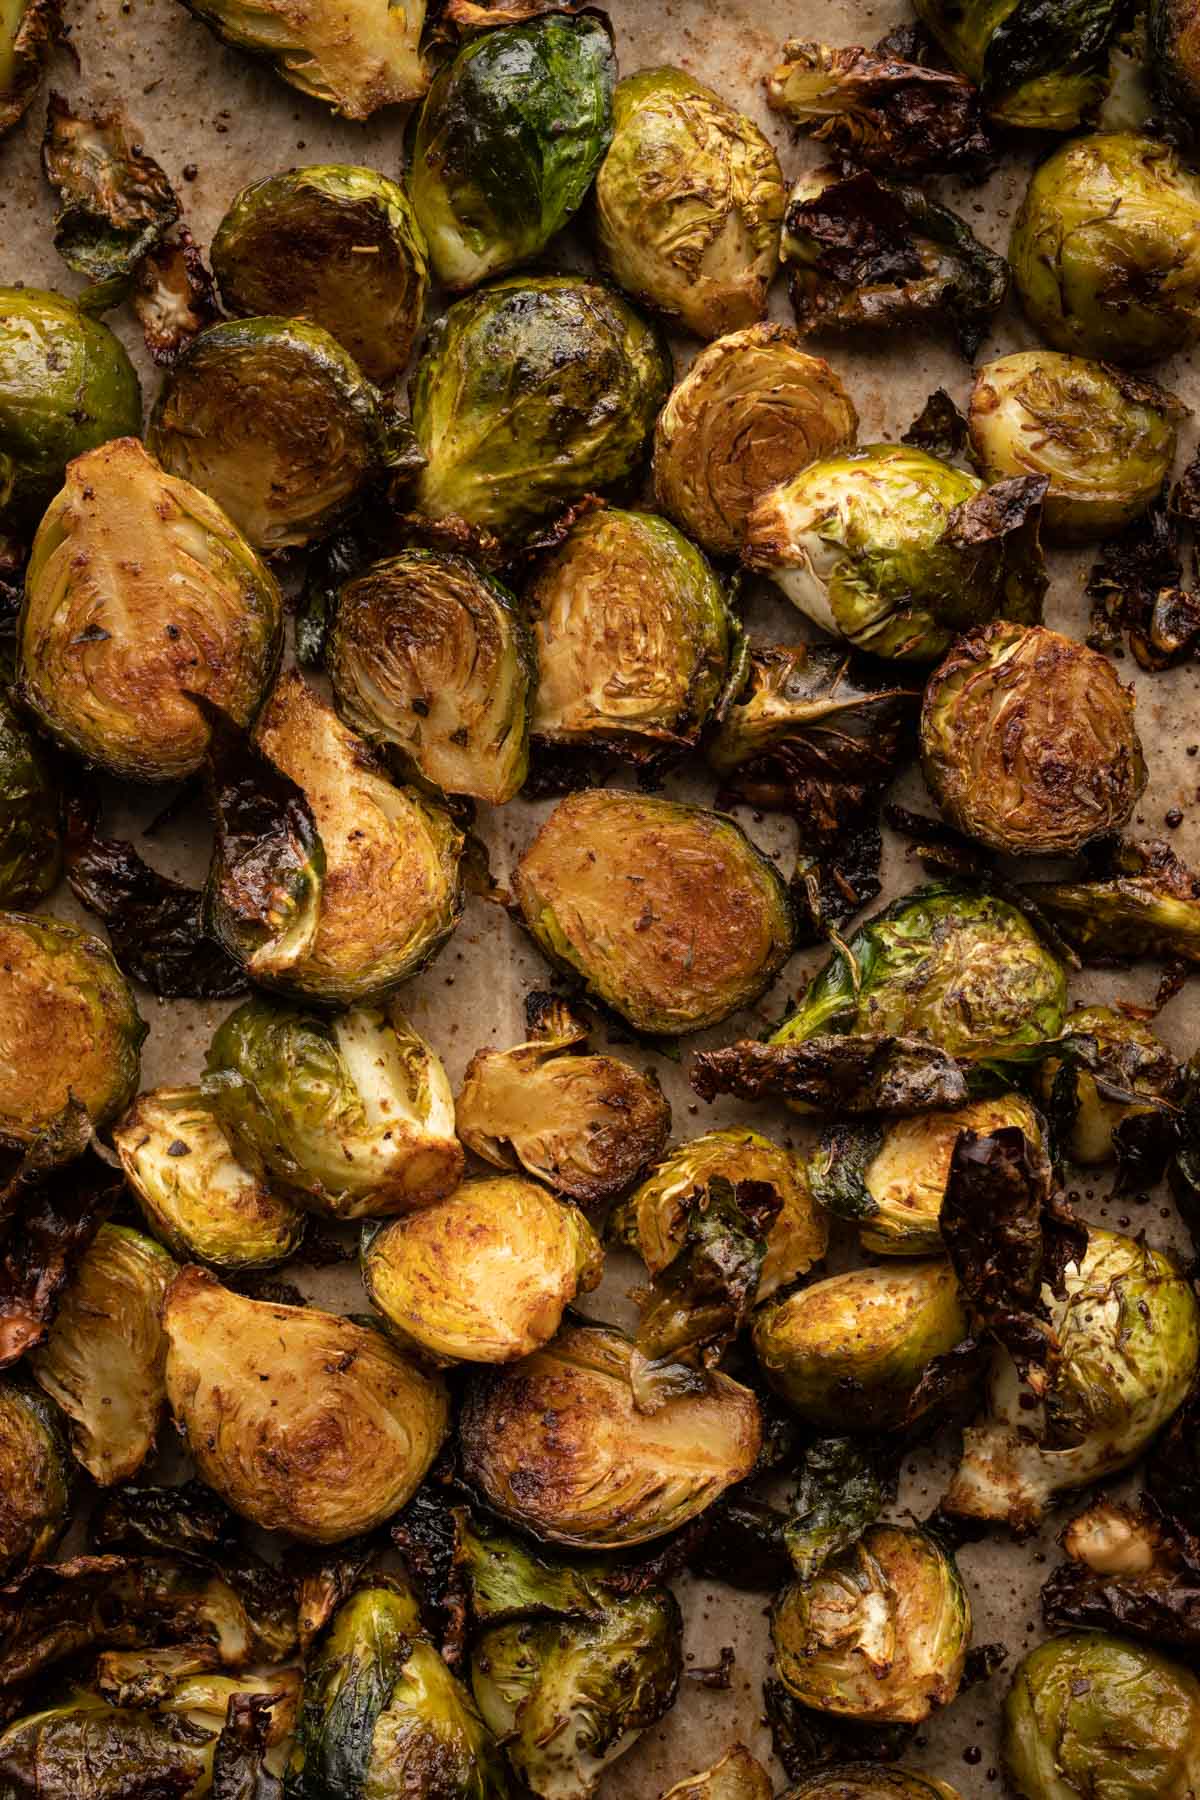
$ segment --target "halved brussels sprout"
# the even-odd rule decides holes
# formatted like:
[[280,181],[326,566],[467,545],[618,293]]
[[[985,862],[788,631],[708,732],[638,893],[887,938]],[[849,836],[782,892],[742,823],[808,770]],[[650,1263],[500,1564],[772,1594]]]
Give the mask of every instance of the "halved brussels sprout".
[[102,1697],[77,1689],[75,1695],[56,1707],[16,1718],[0,1735],[0,1790],[13,1800],[126,1800],[130,1794],[142,1793],[192,1796],[201,1792],[209,1776],[219,1721],[208,1731],[196,1726],[181,1735],[175,1720],[142,1710],[112,1707]]
[[670,356],[657,333],[609,288],[574,277],[508,278],[456,303],[431,330],[410,388],[412,426],[426,462],[415,483],[416,510],[435,519],[459,519],[504,538],[519,537],[589,491],[607,488],[635,472],[670,382]]
[[657,505],[713,556],[737,556],[743,547],[748,516],[758,498],[807,464],[854,444],[858,425],[857,411],[838,374],[823,360],[804,351],[794,330],[764,321],[724,336],[701,350],[659,414],[655,432],[653,473]]
[[1194,131],[1200,119],[1200,53],[1196,35],[1197,19],[1188,0],[1151,0],[1147,9],[1146,28],[1151,71],[1158,103],[1174,118],[1182,117],[1186,128]]
[[168,1340],[166,1393],[201,1477],[236,1511],[266,1530],[284,1530],[309,1542],[335,1543],[381,1524],[404,1505],[425,1477],[449,1425],[447,1397],[439,1381],[421,1372],[380,1332],[313,1308],[256,1302],[223,1288],[211,1274],[192,1265],[179,1273],[167,1294],[162,1321]]
[[1111,81],[1110,58],[1115,38],[1126,22],[1122,8],[1099,0],[963,0],[914,0],[914,10],[956,68],[979,87],[988,114],[1004,124],[1038,130],[1071,130],[1093,114],[1107,93]]
[[459,1422],[464,1473],[497,1512],[539,1538],[586,1549],[623,1548],[663,1536],[698,1515],[729,1486],[749,1476],[759,1453],[762,1428],[758,1404],[751,1392],[721,1373],[711,1373],[706,1391],[673,1397],[651,1415],[636,1410],[631,1387],[632,1342],[614,1328],[569,1325],[545,1348],[510,1368],[473,1376]]
[[[1087,1167],[1137,1159],[1141,1147],[1137,1139],[1154,1120],[1162,1118],[1161,1102],[1173,1100],[1178,1087],[1178,1070],[1174,1057],[1144,1022],[1106,1006],[1089,1006],[1073,1010],[1064,1021],[1063,1035],[1095,1040],[1098,1055],[1095,1069],[1071,1058],[1047,1058],[1039,1072],[1041,1097],[1064,1138],[1063,1149],[1072,1162]],[[1172,1136],[1173,1111],[1168,1109],[1165,1136]],[[1138,1096],[1145,1096],[1145,1104],[1139,1107]],[[1161,1162],[1153,1178],[1161,1174]]]
[[932,1776],[873,1763],[854,1763],[831,1767],[810,1775],[806,1774],[788,1789],[788,1800],[963,1800],[958,1790]]
[[428,87],[429,74],[420,46],[427,0],[275,0],[183,0],[189,9],[226,43],[268,61],[284,81],[306,95],[324,103],[344,118],[361,122],[383,107],[418,99]]
[[222,1022],[210,1045],[201,1091],[235,1150],[253,1170],[263,1169],[300,1197],[305,1207],[342,1220],[391,1215],[431,1203],[454,1190],[463,1169],[463,1152],[454,1134],[453,1096],[442,1063],[392,1002],[380,1008],[359,1008],[330,1018],[253,998]]
[[1147,363],[1187,348],[1200,336],[1200,177],[1160,140],[1125,133],[1099,133],[1067,143],[1039,166],[1031,180],[1014,227],[1009,253],[1018,292],[1030,321],[1053,348],[1131,366]]
[[793,931],[787,892],[775,869],[732,820],[705,809],[615,790],[595,790],[568,796],[552,813],[518,864],[513,885],[525,923],[549,959],[580,976],[593,995],[622,1015],[636,1030],[657,1034],[695,1031],[716,1023],[763,992],[791,953]]
[[694,746],[725,685],[731,650],[732,624],[722,585],[705,558],[672,524],[651,514],[605,509],[584,514],[537,572],[525,595],[534,634],[539,675],[531,731],[549,744],[613,746],[633,756]]
[[66,473],[66,485],[49,507],[35,536],[19,625],[21,694],[46,726],[68,748],[121,778],[149,781],[179,780],[202,766],[211,728],[188,694],[198,692],[242,724],[253,715],[280,659],[284,607],[277,582],[221,507],[191,483],[165,472],[135,438],[125,436],[73,460]]
[[102,1125],[122,1111],[137,1090],[141,1046],[147,1031],[132,993],[103,941],[60,920],[0,911],[0,1145],[29,1146],[61,1117],[72,1098],[82,1105],[93,1125]]
[[310,165],[256,181],[236,195],[212,238],[211,262],[227,311],[242,316],[303,316],[336,338],[370,380],[383,383],[399,375],[406,365],[423,315],[427,286],[426,246],[405,188],[374,169],[341,163]]
[[676,1783],[660,1796],[660,1800],[771,1800],[773,1790],[770,1778],[764,1768],[742,1743],[734,1743],[718,1761],[707,1769]]
[[429,243],[430,257],[441,282],[460,292],[535,257],[581,205],[611,138],[615,60],[611,28],[598,13],[572,17],[550,13],[469,37],[435,77],[417,120],[409,176],[413,206]]
[[620,286],[635,298],[678,320],[706,340],[751,324],[765,316],[768,290],[776,269],[786,193],[775,151],[754,122],[679,68],[661,67],[642,71],[619,82],[614,95],[614,136],[596,178],[596,219],[599,256]]
[[59,93],[50,92],[42,151],[43,171],[59,202],[54,219],[54,244],[67,266],[94,284],[112,284],[107,293],[118,299],[140,258],[155,249],[180,215],[180,202],[160,165],[137,141],[138,133],[119,104],[108,111],[74,110]]
[[1156,384],[1084,358],[1041,349],[1010,354],[983,365],[977,372],[968,410],[971,442],[980,470],[990,482],[1018,476],[1047,476],[1050,482],[1043,504],[1043,527],[1048,538],[1064,544],[1105,538],[1144,513],[1157,498],[1174,462],[1179,424],[1187,413],[1180,400]]
[[20,908],[34,905],[57,885],[62,869],[58,792],[45,756],[14,706],[0,687],[0,906]]
[[162,1087],[140,1094],[131,1109],[113,1128],[113,1141],[128,1182],[150,1226],[176,1256],[233,1272],[271,1268],[297,1250],[305,1228],[305,1214],[294,1201],[272,1191],[265,1179],[240,1161],[215,1113],[197,1087]]
[[67,297],[35,288],[0,288],[0,530],[30,529],[61,485],[68,462],[111,438],[139,435],[141,428],[141,394],[137,375],[121,343],[103,323],[86,315]]
[[329,649],[329,667],[339,711],[368,742],[394,750],[413,775],[447,792],[501,805],[518,793],[528,771],[528,743],[535,662],[528,627],[512,593],[461,556],[411,549],[373,565],[341,588]]
[[70,1518],[72,1467],[57,1411],[43,1395],[8,1380],[0,1381],[0,1581],[30,1564],[41,1562],[49,1556]]
[[0,19],[0,139],[17,124],[30,106],[40,84],[45,67],[62,27],[61,0],[11,0]]
[[990,849],[1010,855],[1068,855],[1126,825],[1145,786],[1148,773],[1134,719],[1135,693],[1121,683],[1110,660],[1088,647],[1042,626],[1023,626],[1001,620],[961,637],[929,678],[923,698],[920,729],[922,766],[927,784],[949,822]]

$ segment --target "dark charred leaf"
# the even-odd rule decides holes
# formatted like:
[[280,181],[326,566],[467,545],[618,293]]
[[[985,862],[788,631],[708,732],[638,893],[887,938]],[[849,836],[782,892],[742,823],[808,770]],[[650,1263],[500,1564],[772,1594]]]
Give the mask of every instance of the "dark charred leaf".
[[943,541],[962,549],[986,548],[998,542],[1003,548],[1005,572],[1005,616],[1026,624],[1040,621],[1048,580],[1040,550],[1040,527],[1042,508],[1050,479],[1045,476],[1014,477],[993,484],[953,510]]
[[221,317],[212,277],[186,224],[178,220],[169,233],[138,261],[134,269],[130,305],[141,326],[146,347],[155,363],[169,368],[197,334]]
[[889,826],[908,841],[919,857],[923,867],[937,874],[948,874],[962,880],[993,884],[994,872],[992,855],[944,821],[916,813],[898,804],[890,802],[884,807],[884,816]]
[[56,1171],[83,1156],[93,1143],[94,1131],[85,1106],[72,1095],[60,1113],[5,1170],[0,1188],[0,1233],[4,1230],[30,1196]]
[[226,1721],[214,1749],[211,1791],[212,1800],[283,1800],[283,1783],[265,1766],[272,1707],[284,1694],[232,1694],[229,1701]]
[[[1200,1256],[1200,1054],[1195,1054],[1185,1067],[1179,1096],[1180,1112],[1176,1145],[1169,1169],[1170,1188],[1180,1213],[1192,1237],[1193,1245]],[[1195,1527],[1200,1531],[1200,1509],[1195,1516]]]
[[297,1598],[298,1641],[301,1654],[307,1656],[313,1644],[337,1609],[359,1583],[361,1578],[379,1555],[382,1543],[373,1537],[359,1537],[325,1549],[292,1548],[285,1559],[285,1570],[295,1585]]
[[466,1652],[468,1597],[460,1556],[460,1534],[458,1512],[463,1497],[454,1489],[441,1490],[424,1486],[390,1525],[390,1535],[422,1597],[426,1622],[447,1663],[452,1667],[460,1666]]
[[75,112],[61,95],[51,92],[42,149],[43,167],[60,203],[55,216],[55,247],[70,269],[99,285],[126,281],[141,258],[161,241],[180,214],[179,201],[161,167],[141,148],[136,131],[119,107],[105,113]]
[[895,1494],[895,1478],[885,1475],[878,1455],[860,1439],[830,1438],[816,1440],[805,1453],[791,1516],[783,1531],[784,1541],[796,1579],[804,1585],[815,1579],[830,1560],[855,1544]]
[[710,1508],[670,1535],[625,1557],[620,1557],[607,1564],[600,1579],[607,1593],[624,1596],[644,1593],[670,1582],[690,1567],[696,1566],[695,1559],[710,1530]]
[[1200,525],[1200,450],[1196,450],[1170,492],[1168,505],[1171,516],[1182,521],[1194,530]]
[[1183,1523],[1164,1514],[1150,1497],[1143,1495],[1136,1507],[1100,1500],[1072,1519],[1060,1539],[1068,1559],[1053,1572],[1042,1588],[1042,1611],[1048,1626],[1099,1629],[1189,1651],[1200,1649],[1200,1542]]
[[46,65],[63,28],[61,0],[30,0],[21,13],[15,34],[6,38],[7,65],[0,94],[0,138],[7,134],[25,114],[37,91]]
[[295,608],[295,639],[297,660],[304,668],[323,668],[326,643],[333,622],[340,588],[362,571],[375,552],[362,534],[354,530],[343,530],[324,540],[310,553],[303,586]]
[[856,1114],[878,1112],[900,1116],[965,1104],[968,1094],[965,1071],[953,1057],[922,1040],[902,1037],[872,1037],[849,1034],[816,1036],[804,1042],[764,1043],[747,1040],[720,1049],[695,1055],[690,1084],[704,1100],[726,1092],[748,1100],[774,1099],[799,1100],[823,1109]]
[[780,1680],[768,1679],[763,1683],[764,1709],[770,1727],[774,1752],[788,1777],[796,1781],[818,1769],[845,1762],[895,1762],[905,1755],[918,1727],[905,1724],[876,1725],[807,1708],[791,1696]]
[[792,791],[790,808],[799,828],[799,848],[790,886],[797,947],[829,937],[881,893],[882,838],[878,792],[846,786],[826,790],[819,782],[805,781]]
[[1125,633],[1139,665],[1153,672],[1166,668],[1194,654],[1200,639],[1200,598],[1182,588],[1183,573],[1175,517],[1190,518],[1200,480],[1187,471],[1174,491],[1170,509],[1161,496],[1155,505],[1102,546],[1085,589],[1090,606],[1089,646],[1110,654],[1120,651]]
[[1019,0],[992,32],[984,54],[980,88],[984,100],[999,99],[1040,78],[1080,75],[1105,69],[1116,36],[1131,23],[1135,9],[1134,0]]
[[1196,1384],[1166,1429],[1154,1442],[1146,1464],[1145,1479],[1150,1496],[1165,1513],[1193,1534],[1200,1535],[1200,1384]]
[[702,1517],[709,1521],[709,1529],[690,1560],[693,1571],[751,1592],[774,1593],[792,1578],[792,1566],[784,1535],[790,1514],[759,1500],[737,1493],[716,1503]]
[[968,1651],[959,1694],[989,1681],[1004,1665],[1008,1659],[1009,1653],[1007,1646],[999,1641],[974,1646]]
[[1088,963],[1102,965],[1131,958],[1154,957],[1200,964],[1200,880],[1164,840],[1113,840],[1088,855],[1095,876],[1084,881],[1029,884],[1025,891]]
[[717,1664],[708,1666],[687,1666],[684,1670],[685,1678],[707,1689],[714,1691],[729,1691],[732,1686],[732,1673],[736,1663],[736,1653],[733,1646],[720,1647]]
[[909,1441],[926,1436],[950,1423],[963,1422],[978,1410],[978,1397],[985,1384],[991,1359],[990,1346],[974,1337],[968,1337],[952,1349],[933,1358],[926,1364],[919,1381],[909,1398],[897,1428]]
[[901,437],[901,442],[916,447],[946,462],[969,468],[974,468],[967,419],[944,388],[938,388],[931,393],[922,410]]
[[95,1156],[51,1170],[30,1181],[28,1163],[18,1172],[0,1204],[4,1222],[0,1245],[0,1369],[13,1363],[44,1338],[53,1319],[60,1292],[122,1190],[109,1171]]
[[1179,1103],[1180,1073],[1166,1046],[1144,1044],[1132,1037],[1098,1037],[1079,1031],[1048,1042],[1044,1050],[1059,1063],[1051,1088],[1049,1121],[1055,1144],[1069,1143],[1082,1102],[1079,1075],[1088,1074],[1102,1100],[1130,1109],[1115,1125],[1112,1133],[1117,1165],[1116,1193],[1142,1190],[1159,1182],[1180,1142],[1184,1116]]
[[173,1488],[124,1484],[105,1495],[89,1520],[89,1541],[99,1551],[144,1552],[167,1551],[214,1557],[233,1549],[240,1541],[239,1524],[229,1508],[204,1484],[194,1479]]

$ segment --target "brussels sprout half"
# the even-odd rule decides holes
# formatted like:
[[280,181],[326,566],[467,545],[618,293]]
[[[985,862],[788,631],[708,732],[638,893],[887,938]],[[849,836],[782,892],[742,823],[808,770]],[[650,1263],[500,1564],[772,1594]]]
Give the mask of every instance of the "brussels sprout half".
[[30,1564],[41,1562],[50,1555],[71,1514],[72,1466],[57,1410],[44,1396],[11,1380],[0,1381],[0,1581]]
[[804,1776],[788,1789],[788,1800],[963,1800],[959,1792],[948,1784],[925,1774],[869,1763],[841,1764]]
[[734,1743],[726,1753],[711,1767],[676,1783],[660,1796],[660,1800],[771,1800],[773,1790],[770,1778],[764,1768],[742,1743]]
[[10,0],[0,18],[0,139],[17,124],[31,105],[62,27],[61,0]]
[[1005,0],[914,0],[914,10],[955,67],[979,87],[988,115],[1006,125],[1039,130],[1071,130],[1092,115],[1107,93],[1111,81],[1110,54],[1117,35],[1127,21],[1125,8],[1108,0]]
[[34,905],[57,885],[62,869],[58,792],[45,756],[15,707],[0,687],[0,906],[20,908]]

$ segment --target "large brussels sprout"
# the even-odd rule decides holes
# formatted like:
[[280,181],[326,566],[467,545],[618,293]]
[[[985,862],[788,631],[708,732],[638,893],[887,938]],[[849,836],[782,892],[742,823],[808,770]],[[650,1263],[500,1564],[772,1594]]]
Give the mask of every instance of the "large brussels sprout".
[[[1069,1042],[1063,1058],[1048,1057],[1039,1072],[1041,1096],[1054,1121],[1063,1152],[1075,1163],[1089,1168],[1116,1161],[1146,1182],[1160,1178],[1167,1148],[1175,1138],[1176,1115],[1172,1105],[1179,1086],[1177,1065],[1171,1053],[1143,1021],[1106,1006],[1086,1006],[1070,1012],[1063,1025],[1065,1038],[1091,1040],[1096,1048],[1095,1060],[1073,1057]],[[1159,1157],[1151,1173],[1145,1167],[1147,1155]],[[1165,1140],[1157,1146],[1146,1142],[1147,1133]]]
[[43,1395],[9,1380],[0,1381],[0,1581],[50,1555],[70,1516],[72,1467],[57,1411]]
[[141,433],[141,395],[137,375],[121,343],[103,323],[86,315],[72,301],[56,293],[30,288],[0,288],[0,530],[30,529],[61,484],[68,462],[109,439]]
[[535,257],[581,205],[611,138],[615,61],[611,29],[598,13],[567,17],[551,12],[469,38],[434,79],[416,123],[409,178],[411,195],[438,277],[453,290],[462,291]]
[[1032,177],[1014,226],[1009,253],[1017,288],[1030,321],[1053,348],[1131,366],[1148,363],[1188,347],[1200,336],[1200,178],[1164,142],[1127,133],[1100,133],[1068,143],[1043,162]]
[[748,516],[759,497],[809,463],[854,444],[857,434],[857,411],[838,374],[823,360],[804,351],[794,330],[763,321],[722,337],[701,351],[659,415],[655,433],[653,469],[657,505],[714,556],[737,556],[743,546]]
[[622,1548],[663,1536],[699,1514],[729,1486],[749,1476],[760,1450],[761,1424],[758,1404],[751,1392],[721,1373],[710,1375],[707,1391],[674,1397],[651,1415],[636,1411],[631,1386],[632,1342],[612,1328],[568,1325],[553,1343],[509,1369],[477,1373],[468,1389],[459,1425],[464,1472],[497,1512],[542,1539],[587,1549]]
[[221,507],[195,486],[166,472],[131,436],[95,448],[69,464],[65,486],[47,510],[34,540],[19,625],[21,694],[51,732],[70,749],[119,777],[135,780],[178,780],[202,766],[211,728],[188,694],[198,692],[242,724],[253,715],[278,662],[283,634],[283,600],[274,578]]
[[428,86],[428,73],[420,47],[427,0],[277,0],[184,0],[184,4],[223,41],[269,62],[285,82],[348,119],[361,121],[380,108],[417,99]]
[[1200,45],[1197,38],[1197,17],[1188,0],[1150,0],[1147,12],[1147,31],[1151,68],[1157,100],[1173,119],[1182,118],[1186,128],[1194,131],[1200,120]]
[[0,20],[0,139],[17,124],[30,106],[39,86],[47,63],[62,26],[61,0],[13,0]]
[[34,905],[56,886],[62,869],[58,792],[45,756],[14,706],[0,687],[0,906],[20,908]]
[[670,356],[656,332],[608,288],[576,277],[509,278],[457,302],[431,330],[410,389],[412,426],[426,462],[414,487],[417,510],[436,519],[457,518],[502,537],[520,537],[584,493],[613,485],[635,472],[670,383]]
[[709,1768],[674,1784],[660,1796],[660,1800],[771,1800],[773,1789],[768,1773],[743,1744],[735,1743],[719,1760]]
[[312,1308],[256,1302],[223,1288],[211,1274],[192,1265],[179,1273],[167,1294],[162,1321],[168,1340],[166,1386],[172,1409],[202,1478],[237,1512],[267,1530],[283,1530],[311,1542],[334,1543],[379,1525],[405,1504],[422,1481],[440,1446],[449,1422],[446,1396],[438,1380],[419,1371],[381,1332]]
[[454,1134],[454,1102],[442,1063],[394,1005],[357,1009],[329,1017],[253,998],[225,1019],[211,1042],[201,1092],[239,1156],[281,1183],[310,1209],[342,1219],[389,1215],[433,1202],[454,1190],[463,1169],[463,1153]]
[[804,1776],[788,1789],[788,1800],[963,1800],[957,1790],[932,1776],[874,1763],[841,1764]]
[[1106,95],[1110,80],[1110,57],[1114,41],[1127,16],[1124,9],[1105,0],[914,0],[914,11],[955,66],[979,87],[988,115],[1007,125],[1040,130],[1070,130],[1092,115]]
[[515,873],[515,893],[528,929],[551,960],[582,977],[589,991],[641,1031],[658,1034],[694,1031],[716,1023],[761,994],[787,959],[792,949],[792,924],[787,893],[777,873],[732,820],[700,808],[614,790],[595,790],[570,796],[556,808],[522,858]]
[[423,315],[427,285],[426,247],[405,188],[374,169],[350,164],[315,164],[253,182],[235,197],[212,239],[211,262],[227,311],[242,316],[303,316],[333,335],[371,381],[390,381],[405,368]]
[[377,563],[342,587],[329,648],[329,664],[338,710],[368,742],[393,750],[411,774],[450,794],[465,795],[499,806],[514,797],[526,778],[534,660],[527,624],[510,591],[461,556],[414,549]]

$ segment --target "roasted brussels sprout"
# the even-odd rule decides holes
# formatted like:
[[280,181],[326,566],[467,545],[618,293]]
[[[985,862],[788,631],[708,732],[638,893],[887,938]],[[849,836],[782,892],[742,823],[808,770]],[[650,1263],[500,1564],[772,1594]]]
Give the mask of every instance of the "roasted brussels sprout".
[[[1048,1057],[1040,1072],[1041,1096],[1059,1131],[1063,1149],[1072,1161],[1087,1168],[1116,1161],[1137,1165],[1147,1149],[1141,1141],[1155,1121],[1164,1121],[1163,1102],[1169,1103],[1161,1136],[1173,1139],[1174,1108],[1169,1105],[1178,1090],[1178,1069],[1172,1054],[1143,1022],[1106,1006],[1087,1006],[1071,1012],[1063,1023],[1064,1037],[1095,1041],[1095,1062],[1071,1056],[1069,1042],[1063,1059]],[[1148,1179],[1155,1180],[1161,1174],[1166,1145],[1157,1167]]]
[[660,1800],[771,1800],[772,1790],[771,1780],[766,1771],[743,1744],[735,1743],[713,1766],[675,1784],[660,1796]]
[[67,266],[93,283],[105,297],[119,298],[140,258],[154,250],[180,215],[180,202],[160,165],[137,141],[138,133],[119,105],[101,114],[81,107],[77,113],[59,93],[50,92],[42,150],[43,171],[59,202],[54,221],[54,244]]
[[635,471],[670,383],[670,358],[658,335],[613,292],[596,283],[565,277],[510,278],[457,302],[431,330],[410,388],[412,426],[426,462],[414,487],[417,511],[437,519],[458,519],[507,539],[521,536],[588,491],[610,487]]
[[1066,144],[1041,164],[1032,178],[1014,226],[1009,253],[1017,289],[1030,321],[1053,348],[1133,366],[1151,362],[1191,346],[1200,334],[1200,177],[1180,161],[1174,150],[1158,140],[1127,133],[1099,133]]
[[211,1274],[192,1265],[177,1275],[166,1297],[162,1323],[168,1339],[167,1396],[201,1477],[236,1511],[266,1530],[281,1529],[310,1542],[334,1543],[380,1524],[406,1503],[425,1475],[442,1442],[449,1421],[446,1396],[438,1380],[420,1372],[382,1333],[316,1309],[253,1301],[223,1288]]
[[46,758],[22,718],[0,687],[0,906],[18,908],[34,905],[56,886],[62,871],[58,793]]
[[962,1800],[957,1790],[932,1776],[873,1763],[841,1764],[804,1776],[788,1789],[788,1800]]
[[535,663],[527,625],[510,591],[462,557],[415,549],[377,563],[342,587],[329,647],[329,664],[338,710],[368,742],[393,750],[411,774],[450,794],[465,795],[499,806],[514,797],[526,778]]
[[923,698],[920,729],[922,769],[930,789],[951,824],[994,851],[1014,855],[1067,855],[1127,824],[1148,777],[1135,722],[1133,690],[1121,684],[1111,661],[1088,647],[1042,626],[1023,626],[1001,620],[961,637],[930,677]]
[[120,1800],[137,1791],[175,1795],[195,1795],[210,1772],[216,1731],[194,1726],[182,1735],[174,1718],[130,1708],[114,1708],[98,1695],[79,1692],[61,1705],[15,1719],[0,1735],[0,1790],[15,1800],[67,1800]]
[[653,470],[656,504],[713,556],[737,556],[742,549],[748,519],[755,500],[808,463],[851,446],[857,437],[857,411],[839,376],[825,361],[802,350],[796,332],[766,321],[726,335],[701,350],[659,414],[655,432]]
[[426,0],[404,0],[403,4],[380,5],[378,0],[253,0],[183,0],[189,10],[226,43],[270,62],[281,78],[302,93],[324,103],[346,119],[363,121],[380,108],[420,98],[428,85],[428,73],[420,46],[426,11]]
[[121,343],[104,324],[84,314],[72,301],[56,293],[30,288],[0,288],[0,530],[30,530],[61,484],[69,461],[110,439],[141,433],[141,394],[137,375]]
[[428,241],[431,260],[440,280],[453,290],[469,289],[536,256],[581,205],[611,138],[615,60],[611,29],[596,12],[572,18],[551,12],[468,38],[435,78],[417,119],[409,178],[413,206]]
[[91,451],[69,464],[65,486],[46,512],[33,543],[19,625],[21,694],[51,732],[75,753],[128,780],[177,781],[202,766],[210,727],[188,695],[198,693],[243,724],[253,715],[279,660],[284,610],[278,584],[220,506],[189,482],[166,473],[134,438],[126,436]]
[[9,1380],[0,1381],[0,1550],[0,1581],[29,1564],[43,1561],[50,1554],[67,1523],[70,1511],[72,1468],[57,1411],[43,1395]]
[[1200,961],[1200,881],[1163,840],[1140,843],[1121,840],[1096,859],[1092,879],[1031,884],[1027,892],[1086,960],[1105,964],[1113,958],[1158,956],[1190,962]]
[[700,808],[614,790],[595,790],[570,796],[556,808],[522,858],[515,874],[515,893],[528,929],[550,959],[581,977],[590,992],[644,1033],[693,1032],[720,1020],[764,991],[792,951],[792,925],[787,894],[777,873],[732,820]]
[[348,164],[319,164],[299,168],[255,182],[237,194],[213,236],[211,262],[227,311],[242,316],[304,316],[336,339],[370,380],[382,382],[395,378],[406,366],[423,315],[427,285],[426,246],[405,188],[374,169]]
[[162,1087],[140,1094],[131,1109],[113,1128],[112,1137],[127,1180],[151,1228],[178,1258],[204,1262],[219,1270],[234,1272],[267,1268],[283,1261],[299,1247],[306,1217],[295,1201],[274,1192],[262,1177],[239,1160],[214,1110],[208,1105],[198,1087]]
[[47,61],[62,28],[61,0],[16,0],[0,21],[0,139],[17,124],[30,106],[40,84]]
[[327,1017],[253,998],[225,1019],[212,1040],[201,1091],[238,1155],[297,1194],[305,1206],[339,1219],[385,1216],[429,1204],[454,1190],[463,1169],[463,1153],[454,1134],[453,1098],[441,1061],[392,1003]]
[[1181,122],[1186,133],[1193,133],[1200,122],[1200,62],[1198,58],[1195,14],[1187,0],[1150,0],[1146,23],[1150,64],[1157,100],[1173,123]]
[[[1193,1651],[1200,1635],[1196,1601],[1198,1577],[1197,1542],[1185,1523],[1162,1511],[1153,1498],[1145,1494],[1133,1505],[1097,1498],[1073,1517],[1058,1539],[1067,1556],[1044,1582],[1041,1592],[1042,1615],[1050,1626],[1109,1630],[1163,1647]],[[1187,1426],[1186,1406],[1175,1418]],[[1165,1446],[1161,1438],[1154,1454],[1157,1462]]]
[[1006,125],[1041,130],[1070,130],[1092,115],[1109,90],[1111,48],[1128,15],[1125,8],[1096,0],[1080,5],[1069,0],[931,0],[914,0],[914,10],[956,68],[978,86],[988,115]]

